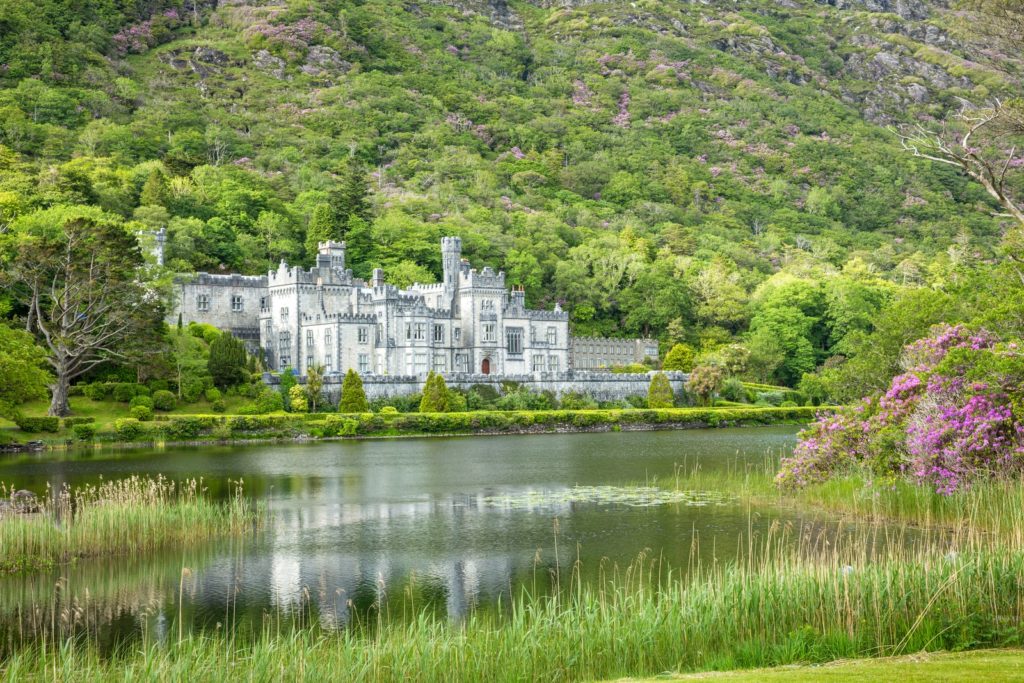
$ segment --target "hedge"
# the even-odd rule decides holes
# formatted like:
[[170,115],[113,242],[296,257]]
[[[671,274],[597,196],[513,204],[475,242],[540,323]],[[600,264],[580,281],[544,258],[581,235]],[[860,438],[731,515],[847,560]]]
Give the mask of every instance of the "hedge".
[[55,433],[60,430],[60,418],[48,416],[36,417],[30,417],[22,415],[15,416],[14,421],[18,428],[25,432],[32,433],[46,432]]
[[388,434],[428,434],[520,431],[536,426],[546,429],[584,429],[604,426],[616,430],[625,425],[656,425],[705,426],[750,425],[811,421],[820,407],[739,408],[721,408],[613,409],[603,410],[485,411],[450,413],[423,413],[385,414],[379,413],[337,414],[213,415],[157,415],[154,422],[142,422],[132,418],[117,420],[114,431],[118,439],[127,441],[174,440],[191,440],[199,438],[216,438],[289,437],[303,434],[318,437]]

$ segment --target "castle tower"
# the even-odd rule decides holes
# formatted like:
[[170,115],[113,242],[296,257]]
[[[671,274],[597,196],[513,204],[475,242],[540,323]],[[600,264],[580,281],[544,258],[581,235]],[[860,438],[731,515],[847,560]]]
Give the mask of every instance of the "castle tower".
[[444,285],[447,290],[452,291],[457,288],[460,269],[461,255],[461,241],[460,237],[450,236],[448,237],[442,237],[441,242],[442,260],[443,266]]
[[318,243],[318,252],[317,265],[326,264],[329,258],[329,267],[343,272],[345,268],[345,257],[346,243],[343,241],[327,241]]

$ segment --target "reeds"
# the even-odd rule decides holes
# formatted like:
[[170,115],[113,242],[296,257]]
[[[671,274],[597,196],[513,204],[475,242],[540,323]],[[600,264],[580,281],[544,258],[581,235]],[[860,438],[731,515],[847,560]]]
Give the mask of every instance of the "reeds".
[[[245,533],[259,524],[263,515],[263,506],[247,499],[242,493],[242,483],[237,481],[233,494],[223,501],[217,501],[208,496],[200,480],[172,481],[162,477],[148,478],[134,477],[71,489],[66,486],[56,491],[48,490],[38,498],[38,510],[20,514],[9,513],[0,520],[0,571],[12,571],[41,569],[82,558],[97,556],[146,553],[173,546],[200,543],[214,538]],[[0,486],[0,494],[7,494],[6,488]]]
[[584,582],[576,569],[560,573],[563,584],[549,596],[523,591],[497,611],[476,612],[457,625],[423,612],[403,618],[370,619],[340,631],[327,631],[307,622],[300,628],[286,627],[280,615],[269,614],[248,633],[240,628],[135,644],[108,658],[87,639],[28,647],[11,656],[0,668],[7,679],[97,679],[222,680],[233,671],[253,680],[576,681],[659,674],[663,672],[740,668],[934,650],[1000,646],[1019,643],[1024,634],[1024,526],[993,535],[967,523],[955,529],[924,529],[857,524],[816,532],[778,524],[762,535],[750,534],[742,558],[726,563],[701,561],[696,547],[689,566],[676,572],[644,556],[625,569],[606,568],[598,580]]

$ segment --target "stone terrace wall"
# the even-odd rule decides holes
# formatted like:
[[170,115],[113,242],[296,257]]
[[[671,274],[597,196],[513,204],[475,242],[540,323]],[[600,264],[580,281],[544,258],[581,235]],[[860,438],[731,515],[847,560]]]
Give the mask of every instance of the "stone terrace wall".
[[[490,385],[500,392],[503,382],[515,382],[534,392],[552,391],[560,397],[567,393],[576,392],[590,396],[599,401],[621,400],[633,395],[647,396],[652,373],[622,374],[595,372],[570,371],[561,373],[546,373],[517,375],[445,374],[445,381],[449,387],[467,390],[475,384]],[[364,389],[369,399],[412,394],[422,391],[426,376],[378,376],[368,375],[362,377]],[[325,378],[325,392],[336,402],[339,398],[343,375],[332,375]],[[682,394],[688,375],[682,372],[666,371],[666,375],[677,396]],[[269,378],[269,383],[277,383],[277,378]]]

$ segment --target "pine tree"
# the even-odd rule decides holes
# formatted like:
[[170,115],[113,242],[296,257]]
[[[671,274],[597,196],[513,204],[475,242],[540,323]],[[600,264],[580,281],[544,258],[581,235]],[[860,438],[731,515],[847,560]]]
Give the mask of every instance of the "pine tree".
[[139,202],[140,206],[163,206],[167,199],[167,192],[166,181],[162,172],[158,168],[154,168],[150,172],[140,194]]
[[217,387],[225,388],[237,385],[245,379],[247,356],[243,342],[228,333],[221,333],[210,345],[208,363],[208,369]]
[[337,223],[329,203],[320,203],[314,209],[308,222],[305,244],[306,253],[310,260],[315,262],[318,251],[319,242],[338,239]]
[[432,371],[428,374],[419,408],[420,413],[439,412],[448,412],[450,409],[450,403],[446,383],[444,377]]
[[341,413],[355,413],[368,412],[369,408],[366,396],[360,376],[351,367],[347,372],[342,384],[341,395],[338,410]]
[[368,222],[371,217],[368,199],[369,190],[365,173],[355,163],[350,161],[339,172],[339,186],[330,194],[330,203],[336,220],[341,223],[347,222],[352,216],[356,216]]
[[346,243],[346,258],[356,276],[366,278],[370,276],[370,265],[373,260],[374,248],[370,224],[366,219],[354,214],[349,217],[344,234],[344,239]]
[[652,377],[649,388],[648,397],[648,407],[652,409],[666,408],[670,408],[674,406],[675,397],[670,383],[666,375],[662,372],[658,372]]

